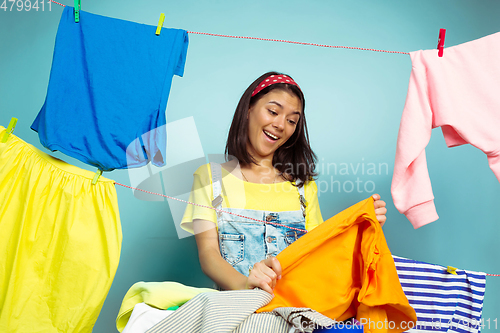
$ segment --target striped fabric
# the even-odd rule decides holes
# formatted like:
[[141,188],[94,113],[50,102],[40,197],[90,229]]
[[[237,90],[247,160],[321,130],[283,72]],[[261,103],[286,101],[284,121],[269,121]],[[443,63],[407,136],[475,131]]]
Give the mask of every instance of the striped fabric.
[[415,309],[418,319],[416,327],[406,332],[414,333],[439,332],[476,333],[480,332],[480,324],[486,281],[484,273],[461,270],[456,271],[457,275],[449,274],[446,267],[393,256],[400,281],[404,292],[408,299],[411,306]]
[[292,327],[296,327],[299,332],[312,333],[314,329],[322,327],[332,327],[335,322],[331,319],[309,308],[299,308],[289,307],[277,308],[273,312],[255,313],[255,310],[268,303],[273,298],[270,294],[259,289],[249,290],[225,291],[214,293],[203,293],[196,296],[146,332],[147,333],[170,333],[174,332],[191,333],[197,332],[212,333],[288,333],[292,331]]
[[242,290],[202,293],[197,295],[178,309],[172,314],[150,329],[146,333],[198,332],[215,333],[234,332],[239,325],[249,316],[259,308],[271,301],[272,297],[268,292],[257,289],[251,290]]
[[233,333],[289,333],[292,327],[287,321],[271,312],[266,312],[262,313],[255,313],[249,316],[246,320],[241,323]]

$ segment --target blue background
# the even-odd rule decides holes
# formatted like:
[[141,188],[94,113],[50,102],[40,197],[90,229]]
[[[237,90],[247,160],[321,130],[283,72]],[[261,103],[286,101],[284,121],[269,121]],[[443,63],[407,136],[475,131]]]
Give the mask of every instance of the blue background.
[[[388,205],[387,221],[384,230],[391,252],[396,255],[437,264],[490,273],[500,273],[498,238],[500,231],[499,205],[500,185],[488,166],[486,156],[479,150],[469,145],[447,149],[440,129],[434,130],[426,152],[439,220],[416,230],[393,206],[390,190],[398,129],[406,96],[411,64],[409,56],[366,51],[324,48],[261,41],[232,39],[191,34],[184,78],[174,77],[167,112],[168,123],[193,115],[204,152],[208,154],[222,154],[233,111],[242,93],[253,80],[266,71],[275,70],[290,74],[301,85],[306,97],[306,112],[312,146],[319,158],[318,171],[324,171],[317,180],[324,183],[319,202],[325,219],[372,194],[373,185]],[[447,28],[446,46],[453,46],[500,31],[500,2],[495,0],[345,1],[238,1],[230,0],[208,1],[83,1],[82,11],[156,26],[161,11],[167,15],[164,26],[194,31],[381,49],[408,52],[423,49],[436,49],[439,28]],[[138,281],[177,281],[190,286],[211,287],[211,282],[200,270],[194,237],[179,239],[166,201],[148,201],[137,199],[129,189],[117,187],[118,198],[123,230],[123,241],[121,259],[114,281],[93,332],[114,332],[116,316],[123,297],[130,286]],[[15,132],[17,136],[41,149],[36,133],[29,128],[43,103],[48,83],[55,37],[62,7],[45,4],[45,11],[0,11],[0,124],[6,127],[13,116],[19,119]],[[483,315],[495,329],[494,320],[500,316],[500,277],[488,277]],[[116,170],[104,176],[125,184],[130,184],[127,170]],[[87,170],[92,168],[58,152],[53,155]],[[366,174],[370,163],[385,166],[374,175]],[[341,162],[349,165],[349,175],[340,175]],[[342,183],[341,191],[330,185],[332,180]],[[328,163],[338,165],[337,173],[327,169]],[[361,192],[350,186],[361,180]],[[191,133],[185,133],[187,143]]]

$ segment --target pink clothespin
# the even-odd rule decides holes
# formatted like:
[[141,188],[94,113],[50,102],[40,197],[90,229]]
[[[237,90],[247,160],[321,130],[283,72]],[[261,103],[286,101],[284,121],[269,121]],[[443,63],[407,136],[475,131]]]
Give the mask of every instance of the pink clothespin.
[[446,29],[440,29],[438,43],[437,47],[438,51],[438,56],[441,57],[443,56],[444,48],[445,37],[446,33]]

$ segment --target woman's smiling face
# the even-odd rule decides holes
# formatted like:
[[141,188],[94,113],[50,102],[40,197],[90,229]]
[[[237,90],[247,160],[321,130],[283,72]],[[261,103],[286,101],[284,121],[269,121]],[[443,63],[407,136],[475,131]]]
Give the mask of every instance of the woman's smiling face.
[[263,158],[272,158],[274,152],[292,136],[300,119],[302,107],[300,99],[296,95],[284,90],[276,89],[271,91],[258,100],[248,111],[248,137],[247,150],[255,159],[259,160]]

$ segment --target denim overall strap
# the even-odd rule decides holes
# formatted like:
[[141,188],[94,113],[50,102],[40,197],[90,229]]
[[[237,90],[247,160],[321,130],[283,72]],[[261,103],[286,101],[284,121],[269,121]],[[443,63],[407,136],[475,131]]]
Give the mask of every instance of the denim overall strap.
[[[301,205],[301,210],[304,217],[306,216],[306,210],[307,202],[305,198],[304,186],[300,186],[302,187],[297,187],[299,194],[299,198]],[[299,178],[295,183],[297,184],[295,185],[299,185],[301,184],[301,180]]]
[[[213,197],[212,206],[217,209],[222,209],[223,196],[222,195],[222,172],[220,164],[214,162],[210,162],[211,173],[212,179]],[[217,211],[217,216],[219,219],[221,215],[220,211]]]

